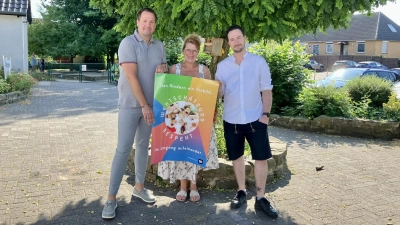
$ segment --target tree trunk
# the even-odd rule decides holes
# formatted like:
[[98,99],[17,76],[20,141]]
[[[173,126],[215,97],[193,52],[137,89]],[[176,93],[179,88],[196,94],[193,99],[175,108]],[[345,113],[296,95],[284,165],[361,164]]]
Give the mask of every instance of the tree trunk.
[[212,56],[210,67],[210,70],[211,76],[213,80],[215,79],[215,75],[217,68],[217,64],[226,58],[227,58],[230,48],[230,47],[227,41],[224,39],[223,45],[222,48],[223,52],[222,55],[218,56]]
[[109,60],[111,60],[111,64],[115,62],[115,50],[112,50],[110,54],[111,59]]
[[108,51],[106,62],[106,67],[107,71],[109,68],[111,63],[110,58],[110,51]]
[[70,55],[69,59],[70,65],[70,71],[74,71],[73,60],[76,56],[77,55]]

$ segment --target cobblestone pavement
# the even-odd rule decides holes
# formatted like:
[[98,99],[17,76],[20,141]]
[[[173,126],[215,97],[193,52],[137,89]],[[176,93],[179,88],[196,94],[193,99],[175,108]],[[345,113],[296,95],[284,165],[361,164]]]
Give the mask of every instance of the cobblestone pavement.
[[[387,224],[391,218],[393,224],[400,224],[400,178],[399,174],[400,150],[400,142],[371,140],[307,133],[274,127],[269,128],[270,134],[288,143],[288,154],[287,158],[290,171],[280,180],[267,186],[267,196],[279,211],[280,215],[278,219],[272,220],[254,210],[254,188],[250,187],[248,204],[237,210],[229,210],[229,203],[235,192],[234,190],[217,190],[201,189],[200,193],[202,198],[199,203],[188,202],[184,203],[177,202],[174,198],[177,191],[169,187],[157,187],[151,184],[145,186],[158,197],[157,203],[148,205],[131,196],[134,178],[128,171],[124,177],[118,197],[117,217],[109,222],[101,218],[101,212],[106,199],[111,163],[116,144],[117,111],[116,107],[118,95],[116,86],[103,82],[94,82],[60,81],[58,82],[40,82],[27,100],[0,107],[0,224],[242,224]],[[316,171],[316,166],[324,166],[324,170]]]

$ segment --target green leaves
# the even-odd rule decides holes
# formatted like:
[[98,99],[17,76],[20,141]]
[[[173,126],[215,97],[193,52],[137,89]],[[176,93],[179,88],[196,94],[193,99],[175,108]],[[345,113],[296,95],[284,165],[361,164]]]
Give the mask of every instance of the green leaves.
[[28,29],[29,51],[44,56],[58,57],[63,56],[69,57],[79,55],[101,56],[105,54],[114,55],[118,48],[119,43],[122,39],[121,34],[116,32],[113,28],[119,19],[117,16],[110,16],[101,12],[99,9],[89,7],[89,0],[73,0],[69,1],[63,0],[53,0],[42,6],[45,10],[42,21],[35,21]]
[[369,75],[364,77],[354,79],[346,83],[345,87],[354,101],[361,101],[364,97],[371,99],[370,106],[380,107],[389,100],[389,98],[392,92],[391,82],[378,77],[373,75]]
[[268,1],[256,0],[233,0],[229,1],[213,0],[179,0],[175,1],[153,0],[132,1],[118,0],[113,1],[91,0],[92,5],[109,13],[113,12],[119,14],[122,18],[117,27],[124,35],[131,33],[135,27],[136,15],[137,11],[141,8],[150,6],[157,12],[159,19],[156,34],[159,38],[166,39],[181,37],[193,32],[197,33],[206,38],[217,37],[222,37],[226,28],[233,24],[237,24],[243,26],[248,34],[248,39],[250,42],[257,41],[261,39],[273,39],[279,41],[283,40],[297,33],[315,32],[319,29],[325,30],[331,26],[335,28],[346,26],[351,15],[356,11],[364,10],[368,11],[375,7],[386,3],[388,0],[350,0],[346,1],[340,0],[319,0],[315,1],[307,0],[272,0]]
[[298,43],[293,44],[291,41],[285,41],[280,44],[280,43],[273,41],[262,41],[253,45],[248,50],[265,58],[270,68],[273,86],[273,97],[274,99],[272,108],[272,112],[279,113],[284,107],[293,105],[296,101],[296,97],[298,96],[302,89],[309,81],[310,71],[303,69],[303,65],[307,62],[309,56],[304,53],[304,48]]

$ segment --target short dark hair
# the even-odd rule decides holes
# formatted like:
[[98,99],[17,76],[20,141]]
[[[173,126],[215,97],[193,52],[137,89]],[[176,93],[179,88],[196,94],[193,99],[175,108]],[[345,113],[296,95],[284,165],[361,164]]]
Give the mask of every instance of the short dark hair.
[[242,27],[238,25],[233,25],[229,27],[226,32],[225,36],[226,40],[228,40],[228,36],[229,32],[230,32],[237,29],[240,30],[244,37],[245,35],[244,31]]
[[141,8],[137,14],[137,20],[140,20],[142,12],[146,11],[147,12],[153,13],[155,15],[156,23],[158,18],[157,15],[153,9],[149,8],[142,8],[142,10]]

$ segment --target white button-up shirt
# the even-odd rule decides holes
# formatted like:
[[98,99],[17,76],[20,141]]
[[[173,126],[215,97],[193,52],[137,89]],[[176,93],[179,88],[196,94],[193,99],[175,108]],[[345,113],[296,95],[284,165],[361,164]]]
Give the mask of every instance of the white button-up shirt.
[[260,91],[261,92],[265,90],[272,90],[271,77],[270,70],[264,58],[260,56],[247,52],[239,66],[235,63],[235,59],[233,55],[220,62],[217,67],[216,76],[216,80],[223,82],[222,90],[224,94],[224,106],[223,119],[227,122],[233,124],[245,124],[256,121],[262,116],[263,110],[263,105]]

